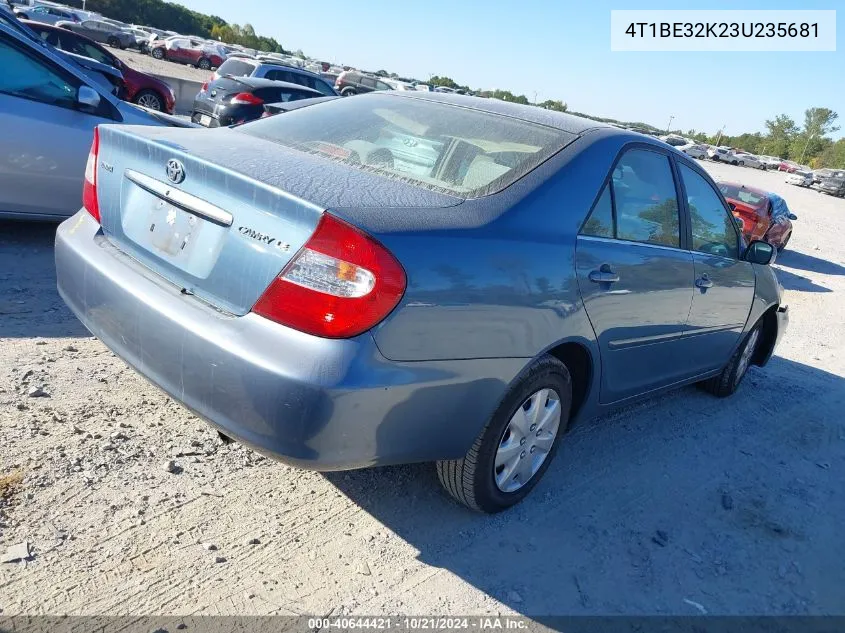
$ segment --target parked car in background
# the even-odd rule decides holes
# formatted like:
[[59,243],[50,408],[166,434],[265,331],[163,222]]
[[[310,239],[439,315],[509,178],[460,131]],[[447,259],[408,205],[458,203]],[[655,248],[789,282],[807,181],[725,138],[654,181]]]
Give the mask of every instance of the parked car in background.
[[[104,125],[92,153],[91,183],[82,210],[57,230],[55,253],[59,293],[81,322],[127,363],[228,436],[303,468],[332,470],[434,460],[442,484],[456,500],[475,510],[495,513],[523,500],[541,478],[572,423],[696,381],[720,398],[735,393],[751,365],[766,365],[789,317],[771,263],[775,250],[763,241],[744,246],[727,205],[705,170],[663,143],[566,114],[496,100],[405,92],[337,99],[211,134]],[[402,161],[383,144],[396,133],[414,139]],[[562,198],[567,214],[548,214],[548,200]],[[514,336],[513,323],[531,336]],[[506,251],[507,265],[493,265]]]
[[287,102],[324,96],[318,92],[299,84],[249,77],[235,77],[225,76],[209,83],[195,98],[190,120],[206,127],[217,127],[241,124],[262,117],[265,103]]
[[845,197],[845,173],[841,172],[837,172],[830,176],[821,180],[818,186],[819,191],[821,192],[840,197]]
[[288,66],[281,62],[241,57],[232,57],[226,59],[216,71],[211,76],[210,83],[224,76],[236,78],[241,77],[248,77],[268,79],[298,84],[315,90],[326,96],[334,96],[338,94],[330,83],[315,73],[296,67]]
[[345,71],[337,77],[334,88],[337,93],[343,96],[349,96],[383,90],[392,90],[391,86],[378,77],[364,74],[356,71]]
[[708,157],[707,149],[703,146],[695,143],[691,143],[686,145],[677,147],[678,150],[686,154],[692,158],[699,159],[704,159]]
[[126,27],[124,30],[132,34],[135,39],[134,47],[142,52],[147,53],[149,48],[151,34],[149,32],[133,27]]
[[813,183],[819,183],[825,179],[835,177],[840,177],[845,178],[845,170],[839,170],[828,168],[823,168],[821,169],[815,170],[812,172],[813,176]]
[[28,26],[25,20],[20,20],[10,11],[0,4],[0,23],[10,29],[39,46],[48,48],[68,62],[74,65],[90,79],[95,86],[115,95],[120,95],[125,90],[125,86],[122,74],[119,70],[90,58],[55,49],[41,39],[39,35]]
[[734,215],[742,221],[744,237],[748,243],[757,240],[765,241],[781,251],[785,248],[791,237],[793,228],[792,223],[798,217],[791,213],[785,201],[777,194],[734,182],[718,182],[718,187],[731,206]]
[[811,171],[798,169],[793,172],[788,174],[785,178],[785,183],[805,187],[810,187],[813,183],[813,176]]
[[673,134],[659,136],[658,138],[671,146],[679,148],[693,143],[692,141],[683,137]]
[[0,75],[0,127],[3,131],[4,160],[0,173],[0,216],[25,219],[59,219],[68,217],[77,206],[85,172],[85,165],[96,126],[107,123],[123,123],[137,125],[185,125],[174,117],[150,112],[118,99],[92,82],[88,76],[56,51],[38,40],[34,41],[0,23],[0,61],[4,70]]
[[78,14],[68,9],[43,5],[37,6],[15,8],[15,13],[18,18],[35,21],[46,24],[54,25],[61,21],[80,22],[81,20]]
[[735,152],[739,165],[759,169],[765,169],[765,166],[758,156],[744,152]]
[[122,74],[125,93],[119,94],[122,99],[133,102],[144,107],[172,114],[175,106],[175,95],[168,84],[152,76],[134,69],[104,47],[84,36],[62,28],[33,22],[25,22],[32,30],[39,34],[42,39],[57,49],[93,59],[116,69]]
[[288,112],[320,103],[330,101],[339,98],[338,96],[321,96],[319,97],[301,99],[293,101],[270,103],[264,104],[264,112],[261,116],[264,118]]
[[801,167],[800,165],[791,161],[781,160],[778,166],[778,171],[783,171],[788,173],[792,173]]
[[204,70],[208,70],[219,67],[224,61],[224,56],[222,52],[200,41],[178,37],[173,39],[161,40],[154,40],[150,45],[150,55],[157,59],[165,59],[169,61],[191,65]]
[[135,36],[131,33],[122,30],[104,21],[88,19],[81,22],[71,22],[67,21],[57,22],[55,25],[85,36],[95,41],[108,44],[109,46],[122,49],[135,46]]
[[728,163],[734,165],[738,165],[738,159],[732,149],[721,147],[714,147],[708,150],[708,156],[711,160]]
[[407,82],[392,79],[384,78],[381,80],[388,85],[389,85],[392,90],[405,91],[416,91],[416,88],[411,84]]
[[766,170],[772,169],[777,170],[778,167],[781,161],[779,158],[765,155],[759,155],[758,157],[761,162]]

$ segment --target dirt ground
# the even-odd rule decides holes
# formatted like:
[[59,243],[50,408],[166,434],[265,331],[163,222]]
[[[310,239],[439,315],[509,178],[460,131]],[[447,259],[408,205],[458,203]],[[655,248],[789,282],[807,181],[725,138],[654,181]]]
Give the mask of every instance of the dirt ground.
[[27,541],[30,560],[0,564],[0,614],[493,614],[845,614],[845,494],[845,246],[845,201],[784,184],[782,175],[711,164],[706,166],[715,176],[770,188],[783,194],[798,217],[794,238],[776,266],[791,312],[791,326],[769,367],[753,369],[736,396],[721,401],[690,387],[574,428],[542,482],[522,505],[494,517],[473,514],[452,503],[439,488],[430,464],[321,475],[279,465],[237,445],[223,445],[209,427],[144,381],[85,331],[56,294],[52,249],[53,226],[0,223],[0,561],[7,548]]

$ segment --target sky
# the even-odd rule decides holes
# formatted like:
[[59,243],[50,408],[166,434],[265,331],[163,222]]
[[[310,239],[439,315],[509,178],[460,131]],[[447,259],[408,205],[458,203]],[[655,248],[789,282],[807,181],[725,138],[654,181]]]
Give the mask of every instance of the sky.
[[[801,124],[807,107],[828,107],[839,113],[845,126],[845,1],[819,0],[671,1],[581,0],[406,0],[392,3],[384,0],[295,2],[271,0],[177,0],[191,9],[219,16],[231,23],[252,24],[258,34],[275,37],[287,50],[302,49],[309,57],[375,71],[381,69],[424,80],[434,73],[475,89],[503,89],[538,100],[557,99],[567,102],[570,110],[628,121],[642,121],[664,129],[672,116],[672,129],[704,131],[711,134],[723,127],[728,135],[765,130],[764,121],[784,112]],[[837,9],[837,52],[610,52],[610,13],[611,9]],[[835,139],[845,135],[845,129],[832,135]]]

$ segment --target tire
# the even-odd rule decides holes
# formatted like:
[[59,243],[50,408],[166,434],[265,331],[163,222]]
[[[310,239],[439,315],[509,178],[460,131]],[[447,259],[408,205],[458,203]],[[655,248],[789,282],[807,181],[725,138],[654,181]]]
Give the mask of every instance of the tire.
[[165,55],[164,50],[160,47],[155,47],[157,48],[153,48],[151,52],[151,56],[156,59],[160,60],[164,59]]
[[[761,339],[761,325],[759,321],[749,332],[719,375],[699,383],[700,387],[706,391],[718,397],[726,397],[735,393],[745,376]],[[749,352],[749,345],[752,346]]]
[[153,90],[147,89],[140,91],[135,95],[134,102],[138,105],[162,112],[165,112],[165,101],[159,93]]
[[121,48],[120,41],[115,37],[109,37],[107,41],[107,43],[110,47],[117,48]]
[[745,162],[743,161],[741,161],[738,163],[739,165],[744,167],[745,166]]
[[207,58],[202,58],[198,60],[197,64],[197,68],[204,70],[210,70],[211,68],[211,61]]
[[345,88],[341,91],[341,96],[346,97],[350,96],[354,96],[358,94],[356,89],[349,87]]
[[782,253],[785,249],[787,245],[791,238],[791,232],[782,243],[776,247],[778,254]]
[[[543,356],[524,369],[514,381],[498,407],[465,456],[459,459],[438,461],[436,467],[439,480],[448,493],[460,503],[475,511],[493,513],[507,509],[526,497],[542,477],[552,460],[559,444],[560,437],[566,432],[569,422],[572,397],[571,377],[565,365],[551,356]],[[516,425],[523,419],[526,425],[531,423],[527,416],[515,417],[521,410],[528,412],[537,411],[540,415],[548,411],[548,417],[520,432]],[[500,448],[507,448],[507,442],[516,442],[521,435],[520,444],[512,444],[512,457],[497,469],[496,461]],[[539,445],[548,446],[548,451],[542,461],[530,456]],[[532,474],[526,476],[527,481],[521,482],[518,465],[525,465]],[[559,407],[560,416],[554,429],[554,407]],[[548,434],[541,440],[537,440],[544,428],[544,424],[548,425]],[[500,487],[519,486],[510,491]],[[502,478],[497,484],[497,470]]]

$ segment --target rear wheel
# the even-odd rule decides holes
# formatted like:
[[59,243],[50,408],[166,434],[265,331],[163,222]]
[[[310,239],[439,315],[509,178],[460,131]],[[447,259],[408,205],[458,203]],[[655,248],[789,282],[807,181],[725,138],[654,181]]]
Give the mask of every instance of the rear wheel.
[[761,325],[758,321],[747,335],[720,374],[700,383],[701,388],[718,397],[726,397],[735,393],[747,372],[755,353],[761,337]]
[[357,90],[353,89],[355,88],[347,87],[349,88],[346,88],[341,91],[341,95],[345,97],[348,96],[353,96],[357,94]]
[[211,69],[211,61],[207,58],[201,58],[197,63],[198,68],[203,70],[207,70]]
[[530,493],[550,464],[559,443],[559,439],[568,427],[572,395],[571,377],[565,365],[551,356],[544,356],[525,369],[516,380],[466,455],[458,460],[445,460],[437,462],[437,473],[442,485],[457,501],[474,510],[490,513],[499,512],[517,503]]
[[134,101],[137,105],[154,110],[161,111],[165,111],[165,103],[163,98],[156,92],[152,90],[143,90],[136,94]]
[[121,48],[120,43],[120,41],[115,37],[113,36],[108,38],[107,43],[110,46],[114,48]]

